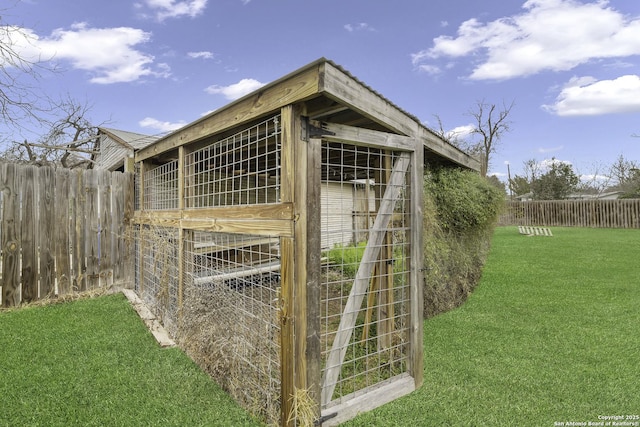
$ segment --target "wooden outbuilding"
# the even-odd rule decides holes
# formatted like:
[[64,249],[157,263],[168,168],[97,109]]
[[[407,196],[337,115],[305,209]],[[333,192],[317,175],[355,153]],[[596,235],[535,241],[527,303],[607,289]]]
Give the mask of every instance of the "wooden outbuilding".
[[322,58],[161,138],[135,153],[137,176],[136,240],[137,292],[156,312],[177,341],[243,405],[272,425],[335,425],[415,390],[423,381],[422,191],[425,161],[479,170],[479,162],[444,141],[425,126],[333,62]]

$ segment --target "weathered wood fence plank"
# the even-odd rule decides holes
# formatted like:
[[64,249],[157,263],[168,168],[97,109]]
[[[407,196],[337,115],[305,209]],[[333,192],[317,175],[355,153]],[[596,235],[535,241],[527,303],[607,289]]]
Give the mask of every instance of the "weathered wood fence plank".
[[38,207],[39,247],[39,273],[40,289],[39,298],[44,298],[49,296],[54,292],[55,282],[55,249],[53,237],[54,224],[53,207],[53,202],[55,191],[54,171],[50,168],[39,168],[39,189],[38,193],[39,199]]
[[2,305],[6,307],[19,304],[21,299],[19,278],[20,274],[19,267],[20,261],[19,257],[20,251],[20,234],[19,201],[16,189],[15,165],[11,164],[4,164],[0,166],[0,188],[2,191],[2,216],[3,218],[1,230],[2,256]]
[[34,301],[38,299],[38,289],[37,272],[38,268],[36,226],[36,185],[35,174],[36,168],[30,166],[25,168],[19,168],[17,175],[19,178],[20,191],[22,202],[21,210],[22,208],[21,244],[22,249],[21,270],[22,294],[22,300],[26,302]]
[[47,167],[40,168],[6,163],[0,165],[0,305],[8,307],[57,295],[62,295],[117,283],[123,285],[132,279],[132,264],[128,257],[126,237],[133,211],[133,175],[103,171],[72,171]]
[[640,199],[620,199],[616,200],[586,200],[544,201],[507,202],[504,212],[499,219],[499,225],[536,226],[554,226],[608,228],[640,228]]

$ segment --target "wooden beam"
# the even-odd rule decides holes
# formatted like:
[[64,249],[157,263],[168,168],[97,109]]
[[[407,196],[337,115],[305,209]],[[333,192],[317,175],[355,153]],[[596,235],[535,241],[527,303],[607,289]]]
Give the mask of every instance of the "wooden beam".
[[316,122],[317,126],[322,128],[324,132],[323,139],[329,142],[338,142],[378,148],[383,147],[395,150],[408,151],[414,151],[417,139],[400,135],[339,124],[323,122]]
[[409,115],[363,84],[358,82],[351,76],[331,63],[325,62],[323,68],[323,77],[320,90],[337,102],[350,105],[354,111],[399,134],[420,138],[425,148],[464,167],[479,171],[479,161],[441,139],[433,132],[421,124],[418,119]]
[[324,62],[323,67],[323,77],[320,88],[321,92],[341,103],[350,105],[352,109],[386,128],[403,135],[412,136],[416,135],[419,123],[400,109],[341,69],[329,62]]
[[446,159],[466,168],[480,172],[480,161],[450,144],[444,141],[427,128],[423,128],[418,131],[418,136],[423,142],[424,149]]
[[280,203],[278,204],[250,205],[242,206],[227,206],[211,208],[203,208],[185,209],[182,217],[185,219],[198,219],[202,220],[210,218],[256,219],[289,220],[294,219],[293,208],[293,203]]
[[377,215],[372,228],[369,233],[369,239],[366,246],[350,293],[341,316],[340,323],[329,354],[327,358],[322,390],[322,403],[330,402],[337,382],[347,349],[347,344],[351,337],[353,332],[358,312],[362,304],[370,279],[374,264],[379,255],[381,246],[385,237],[389,223],[392,219],[394,207],[405,179],[405,175],[410,163],[410,154],[405,152],[399,155],[395,163]]
[[185,229],[205,231],[225,233],[238,233],[262,236],[283,237],[289,237],[294,235],[292,222],[283,220],[259,220],[255,221],[249,220],[220,219],[208,220],[185,220],[180,221],[177,226]]
[[136,161],[147,159],[178,147],[224,131],[256,118],[275,112],[283,106],[310,98],[318,93],[319,79],[318,63],[313,63],[295,74],[287,76],[260,89],[172,133],[136,153]]
[[326,421],[321,426],[326,427],[337,426],[353,418],[357,415],[374,409],[408,394],[414,391],[416,387],[412,378],[406,374],[403,374],[393,378],[386,382],[377,384],[363,390],[359,390],[357,395],[351,396],[346,396],[342,399],[342,403],[329,407],[322,411],[322,416]]

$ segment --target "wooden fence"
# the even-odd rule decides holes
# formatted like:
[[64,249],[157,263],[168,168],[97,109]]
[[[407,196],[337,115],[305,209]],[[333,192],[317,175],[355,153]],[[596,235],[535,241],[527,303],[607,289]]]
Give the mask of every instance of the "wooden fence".
[[499,225],[548,226],[554,226],[608,228],[640,228],[640,199],[626,199],[622,200],[586,200],[544,201],[507,202],[505,210],[499,220]]
[[8,307],[53,296],[132,282],[132,258],[129,254],[130,241],[127,237],[128,224],[133,212],[133,174],[94,170],[70,170],[8,164],[0,164],[0,306]]

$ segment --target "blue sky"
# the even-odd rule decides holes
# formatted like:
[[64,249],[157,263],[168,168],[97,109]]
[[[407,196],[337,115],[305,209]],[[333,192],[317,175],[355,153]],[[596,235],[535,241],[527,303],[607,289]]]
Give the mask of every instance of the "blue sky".
[[500,105],[513,103],[510,132],[504,135],[489,169],[505,181],[508,161],[513,175],[522,172],[522,162],[534,158],[540,161],[553,157],[571,163],[580,174],[600,173],[620,155],[640,162],[640,129],[640,2],[636,0],[501,0],[428,2],[423,0],[329,0],[321,1],[269,0],[144,0],[76,1],[71,6],[67,0],[5,0],[0,8],[2,23],[20,27],[31,37],[22,46],[24,54],[51,60],[61,72],[41,76],[40,89],[50,97],[69,96],[91,104],[90,118],[109,127],[149,134],[163,133],[194,120],[240,96],[323,56],[332,60],[428,126],[437,127],[437,114],[447,130],[463,133],[472,120],[468,113],[479,100]]

